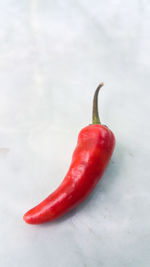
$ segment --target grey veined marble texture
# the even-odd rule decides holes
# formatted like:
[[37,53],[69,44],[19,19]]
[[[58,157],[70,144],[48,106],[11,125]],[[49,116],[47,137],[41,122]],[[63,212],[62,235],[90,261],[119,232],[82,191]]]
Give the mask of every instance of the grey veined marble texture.
[[[26,0],[0,0],[0,7],[0,212],[0,267],[7,267],[139,267],[150,267],[150,262],[150,106],[150,1],[146,0],[100,0],[63,0]],[[67,172],[79,130],[91,122],[92,99],[95,88],[102,80],[105,84],[99,95],[99,108],[102,122],[112,129],[116,137],[116,148],[111,161],[103,177],[92,194],[81,206],[55,222],[39,226],[33,226],[25,224],[22,219],[23,213],[38,203],[57,187]]]

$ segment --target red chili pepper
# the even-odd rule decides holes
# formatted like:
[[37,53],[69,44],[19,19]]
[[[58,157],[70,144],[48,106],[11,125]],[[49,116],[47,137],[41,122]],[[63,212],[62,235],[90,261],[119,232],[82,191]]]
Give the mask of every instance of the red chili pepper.
[[63,215],[75,207],[83,201],[91,192],[94,188],[101,177],[110,159],[114,149],[115,143],[115,139],[114,135],[110,129],[100,123],[97,105],[98,99],[98,95],[99,89],[103,86],[102,82],[97,88],[95,92],[93,103],[93,119],[92,124],[87,126],[81,130],[79,134],[78,139],[77,145],[73,154],[71,164],[69,169],[64,179],[58,188],[52,193],[43,201],[38,205],[30,210],[25,214],[23,218],[27,223],[32,224],[38,224],[54,220],[59,217]]

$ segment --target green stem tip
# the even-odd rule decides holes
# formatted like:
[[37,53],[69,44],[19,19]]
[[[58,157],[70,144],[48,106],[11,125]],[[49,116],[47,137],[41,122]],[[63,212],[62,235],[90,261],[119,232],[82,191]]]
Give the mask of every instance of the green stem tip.
[[92,120],[92,124],[101,124],[99,116],[98,107],[98,94],[100,89],[104,84],[102,81],[98,86],[95,92],[93,100],[93,109]]

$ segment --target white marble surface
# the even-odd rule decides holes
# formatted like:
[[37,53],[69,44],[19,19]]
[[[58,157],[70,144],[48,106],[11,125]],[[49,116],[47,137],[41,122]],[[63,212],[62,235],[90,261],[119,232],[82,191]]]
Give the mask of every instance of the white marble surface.
[[[146,0],[113,0],[91,0],[67,0],[63,1],[21,0],[0,0],[0,159],[0,208],[1,212],[0,221],[0,267],[50,267],[150,267],[150,125],[149,121],[150,111],[150,2]],[[99,107],[103,123],[108,125],[114,132],[116,136],[116,149],[110,164],[102,179],[91,196],[79,207],[58,221],[40,226],[33,226],[25,224],[22,219],[23,213],[36,204],[57,187],[63,178],[68,168],[79,130],[91,122],[91,109],[92,99],[95,88],[100,81],[104,81],[105,86],[101,91],[99,102]]]

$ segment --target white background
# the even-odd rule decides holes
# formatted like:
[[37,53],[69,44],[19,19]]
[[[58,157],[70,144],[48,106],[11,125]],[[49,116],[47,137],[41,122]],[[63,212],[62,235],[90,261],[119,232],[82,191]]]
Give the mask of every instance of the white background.
[[[150,95],[150,2],[146,0],[100,0],[76,0],[44,0],[17,0],[1,0],[0,5],[0,267],[7,267],[50,267],[150,267],[150,125],[149,121],[150,111],[149,105]],[[91,123],[92,101],[95,88],[102,80],[105,84],[99,95],[99,108],[102,122],[110,127],[116,136],[116,148],[109,166],[100,182],[93,193],[81,206],[55,222],[39,226],[26,225],[22,219],[24,213],[42,200],[59,185],[67,171],[80,129]]]

